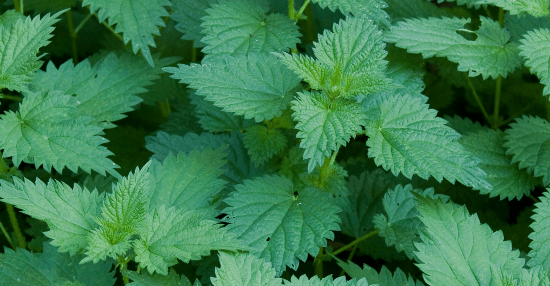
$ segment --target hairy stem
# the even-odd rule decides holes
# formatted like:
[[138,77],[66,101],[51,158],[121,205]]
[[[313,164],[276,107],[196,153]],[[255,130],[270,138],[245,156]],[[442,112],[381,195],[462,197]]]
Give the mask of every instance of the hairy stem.
[[71,10],[68,10],[66,13],[68,28],[71,39],[71,48],[73,63],[76,65],[78,62],[78,57],[76,39],[76,33],[74,28]]
[[499,117],[500,102],[501,94],[501,88],[502,78],[499,74],[496,81],[495,92],[494,107],[492,125],[493,129],[497,129]]
[[350,248],[367,239],[377,234],[378,234],[379,230],[375,230],[357,239],[352,242],[333,252],[332,255],[336,256],[337,255]]
[[288,14],[291,19],[294,19],[294,15],[295,11],[294,6],[294,0],[288,0]]
[[[323,277],[323,260],[321,259],[317,259],[315,260],[314,261],[314,267],[316,276],[318,276],[321,280]],[[319,253],[317,257],[322,257],[324,254],[324,248],[322,247],[320,247]]]
[[15,211],[12,205],[7,203],[6,204],[6,205],[11,224],[15,234],[18,244],[19,247],[24,249],[25,247],[26,249],[26,243],[23,235],[21,231],[17,220]]
[[482,103],[475,89],[475,88],[471,82],[467,73],[464,73],[465,76],[468,84],[471,89],[475,99],[479,106],[485,118],[489,123],[490,121],[490,120],[489,116]]
[[300,9],[294,16],[295,21],[298,21],[306,8],[308,5],[310,1],[311,0],[305,0],[304,4],[302,5]]

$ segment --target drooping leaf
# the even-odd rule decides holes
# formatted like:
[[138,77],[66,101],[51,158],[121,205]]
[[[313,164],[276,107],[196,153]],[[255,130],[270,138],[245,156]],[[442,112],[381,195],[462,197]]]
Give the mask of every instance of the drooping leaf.
[[197,48],[200,47],[204,47],[204,43],[200,41],[203,37],[202,30],[200,26],[202,22],[202,18],[208,15],[205,10],[212,4],[216,3],[216,0],[172,0],[172,5],[173,3],[171,18],[178,23],[175,27],[179,32],[183,33],[182,39],[193,41],[193,47]]
[[265,53],[286,51],[291,48],[295,48],[296,44],[300,42],[298,28],[294,21],[286,16],[280,14],[274,13],[267,15],[268,8],[261,5],[261,1],[245,0],[238,1],[224,0],[219,0],[217,4],[212,4],[211,8],[204,10],[208,15],[202,18],[202,32],[205,36],[201,41],[206,45],[202,52],[208,54],[232,54]]
[[226,182],[218,177],[224,173],[222,167],[226,161],[223,147],[213,150],[208,147],[199,152],[195,149],[187,156],[182,152],[178,153],[177,157],[170,154],[166,158],[163,163],[153,160],[150,170],[151,172],[151,187],[148,195],[149,213],[163,205],[168,208],[174,206],[178,211],[183,209],[192,210],[209,206],[209,199],[222,190]]
[[517,118],[515,123],[510,124],[510,128],[506,130],[506,134],[504,138],[507,141],[503,144],[507,149],[506,154],[513,155],[512,163],[519,162],[519,168],[526,168],[530,173],[534,173],[535,177],[542,177],[544,185],[547,186],[550,184],[550,124],[545,120],[538,117],[524,116],[521,118]]
[[325,194],[314,188],[307,188],[300,190],[294,190],[292,182],[287,178],[275,175],[271,176],[265,176],[250,180],[245,180],[243,184],[235,186],[236,191],[223,201],[229,205],[223,212],[227,214],[228,230],[249,245],[252,253],[265,260],[271,262],[277,273],[282,273],[287,266],[296,269],[299,263],[298,259],[305,261],[309,254],[316,257],[320,246],[326,246],[326,240],[334,237],[333,230],[339,230],[337,213],[339,209],[329,200]]
[[389,17],[387,13],[382,9],[389,7],[384,0],[368,0],[364,1],[358,0],[313,0],[313,2],[318,4],[324,8],[328,7],[331,11],[340,10],[343,14],[347,14],[351,13],[355,15],[360,15],[365,14],[368,18],[373,20],[377,23],[383,24],[390,27]]
[[90,192],[86,188],[82,189],[79,185],[75,184],[73,188],[62,182],[51,180],[46,184],[37,178],[35,184],[27,179],[23,180],[15,177],[13,184],[1,180],[0,196],[3,202],[9,203],[22,210],[22,212],[34,218],[47,221],[50,230],[44,234],[52,239],[52,244],[59,247],[59,252],[68,252],[72,255],[82,250],[88,245],[87,236],[97,225],[94,219],[101,214],[101,205],[104,199],[104,195],[99,195],[97,191]]
[[10,90],[23,91],[27,90],[26,85],[30,83],[34,74],[42,66],[42,61],[38,60],[43,56],[36,56],[40,48],[47,45],[54,29],[53,25],[59,21],[58,17],[66,11],[62,10],[51,16],[47,14],[41,19],[39,15],[32,19],[28,16],[24,20],[19,19],[12,25],[0,26],[0,89],[7,88]]
[[203,219],[203,214],[196,211],[189,211],[177,212],[173,207],[168,209],[163,206],[148,214],[139,231],[141,238],[134,242],[134,250],[137,255],[135,259],[142,268],[147,268],[150,274],[157,272],[164,275],[168,275],[168,267],[177,263],[177,259],[187,263],[191,260],[196,260],[204,256],[209,254],[211,250],[224,250],[235,251],[238,249],[244,249],[237,240],[227,233],[225,228],[220,228],[220,225],[213,221]]
[[219,256],[221,267],[216,269],[216,277],[211,278],[213,286],[278,286],[282,285],[282,278],[276,278],[276,273],[270,263],[251,254],[246,253],[235,253],[219,252]]
[[531,73],[536,74],[541,83],[545,85],[543,92],[543,96],[550,94],[550,77],[549,70],[550,66],[549,62],[550,56],[550,30],[543,28],[539,28],[528,32],[523,35],[524,39],[520,39],[521,45],[519,46],[520,54],[525,60],[525,66],[530,68]]
[[352,278],[360,279],[364,278],[372,284],[376,284],[380,286],[423,286],[424,284],[420,281],[416,281],[409,275],[408,277],[401,269],[397,268],[393,274],[383,265],[379,273],[374,269],[366,264],[363,264],[363,268],[353,262],[349,261],[347,263],[335,257],[339,266]]
[[[509,32],[501,28],[498,22],[485,17],[481,15],[481,25],[477,31],[472,31],[464,28],[465,24],[469,23],[470,19],[449,18],[445,17],[440,18],[416,18],[398,22],[385,36],[386,41],[394,43],[401,48],[406,48],[409,53],[420,53],[425,59],[433,56],[442,57],[447,57],[449,61],[459,64],[458,71],[468,71],[470,77],[482,75],[483,79],[490,77],[496,79],[498,75],[505,77],[519,67],[521,63],[517,42],[511,42]],[[473,41],[467,39],[457,32],[464,32],[474,34],[477,38]]]
[[243,142],[248,150],[250,156],[257,166],[262,164],[281,151],[286,147],[287,141],[283,133],[278,129],[270,129],[263,125],[257,124],[248,128],[243,136]]
[[170,1],[166,0],[83,0],[82,6],[89,6],[90,12],[93,13],[97,12],[99,23],[107,19],[110,26],[116,25],[115,32],[119,33],[123,33],[123,39],[125,44],[131,41],[133,51],[136,55],[139,49],[149,65],[154,66],[154,61],[148,46],[156,47],[154,40],[153,35],[160,35],[158,27],[165,27],[165,24],[161,17],[169,16],[164,6],[171,6]]
[[49,172],[52,167],[60,173],[66,167],[76,173],[79,167],[89,174],[93,170],[102,174],[109,173],[116,177],[120,176],[114,168],[119,167],[108,158],[112,153],[100,144],[106,143],[106,139],[96,135],[103,129],[92,124],[89,117],[77,116],[78,112],[70,96],[64,95],[57,91],[51,91],[47,93],[40,92],[32,93],[27,93],[17,112],[9,111],[5,114],[0,116],[0,148],[4,149],[3,156],[13,158],[14,166],[19,166],[22,161],[34,163],[37,168],[42,166]]
[[295,75],[272,55],[267,54],[251,53],[253,54],[232,56],[227,55],[212,57],[203,61],[202,65],[193,64],[189,65],[180,65],[176,68],[165,68],[164,71],[171,73],[173,78],[179,79],[181,83],[189,84],[189,87],[197,90],[197,94],[212,102],[217,106],[228,112],[232,112],[238,115],[244,115],[245,119],[253,118],[258,122],[280,116],[290,103],[300,81]]
[[431,109],[418,98],[413,98],[409,95],[393,95],[379,105],[380,112],[379,118],[370,122],[366,130],[368,136],[369,156],[374,158],[376,164],[397,175],[401,173],[408,178],[415,174],[426,180],[430,175],[440,182],[444,177],[452,183],[458,181],[467,186],[480,187],[491,189],[491,185],[484,179],[485,173],[476,165],[481,161],[465,150],[456,140],[461,137],[457,132],[445,125],[446,121],[436,116],[437,111]]
[[475,4],[490,4],[495,6],[500,7],[508,11],[512,15],[522,15],[529,14],[536,17],[544,17],[549,15],[548,7],[550,3],[549,0],[512,0],[514,1],[506,0],[478,0]]
[[304,91],[299,93],[298,99],[293,102],[292,110],[294,110],[293,119],[298,122],[295,128],[299,130],[296,138],[301,138],[300,147],[304,149],[304,159],[309,159],[308,170],[311,173],[317,164],[322,166],[326,156],[330,157],[333,151],[337,150],[341,146],[345,146],[352,136],[354,138],[358,133],[362,132],[362,126],[366,125],[366,118],[360,105],[354,100],[342,98],[330,99],[326,93]]
[[417,208],[420,213],[420,219],[427,227],[421,231],[422,243],[416,243],[417,250],[416,254],[420,262],[418,266],[424,273],[425,281],[431,285],[470,285],[474,286],[481,285],[490,285],[493,280],[492,268],[501,269],[516,278],[520,276],[525,259],[519,258],[519,250],[512,250],[511,242],[505,241],[501,231],[493,232],[487,224],[481,224],[476,214],[470,215],[465,206],[458,206],[451,202],[445,203],[440,199],[417,196],[418,204]]
[[487,174],[486,179],[488,183],[492,186],[491,190],[483,188],[479,189],[481,194],[489,194],[490,197],[500,196],[501,200],[505,198],[510,200],[515,198],[520,199],[525,195],[529,195],[530,191],[534,189],[535,185],[537,184],[537,180],[528,174],[527,170],[520,168],[517,163],[512,163],[512,157],[506,154],[506,150],[503,146],[505,142],[505,133],[499,130],[495,131],[490,129],[486,129],[475,133],[471,132],[464,136],[459,140],[460,144],[468,151],[481,160],[481,162],[478,166]]

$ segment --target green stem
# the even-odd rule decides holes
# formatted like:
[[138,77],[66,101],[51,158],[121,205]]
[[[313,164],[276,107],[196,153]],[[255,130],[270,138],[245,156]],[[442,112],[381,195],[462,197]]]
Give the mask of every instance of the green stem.
[[502,77],[499,75],[496,80],[495,95],[494,103],[493,120],[492,124],[493,129],[497,129],[498,122],[499,118],[500,100],[501,96],[501,87]]
[[70,9],[66,13],[68,27],[71,39],[71,47],[73,63],[76,65],[78,62],[78,57],[76,39],[76,35],[73,23],[72,14]]
[[8,241],[10,245],[12,248],[12,249],[16,250],[16,247],[11,239],[11,238],[8,233],[7,231],[1,222],[0,223],[0,228],[3,233],[5,237]]
[[162,101],[157,102],[157,104],[160,110],[163,117],[165,118],[169,115],[171,111],[170,104],[167,98],[166,100],[161,102]]
[[21,12],[22,13],[19,1],[15,0],[13,2],[15,11],[17,12]]
[[0,98],[8,99],[11,100],[16,101],[20,101],[21,103],[22,99],[22,98],[15,96],[8,95],[2,94],[0,94]]
[[[315,259],[314,262],[315,273],[318,277],[322,279],[323,277],[323,260],[321,259]],[[317,257],[320,257],[324,255],[324,248],[322,247],[320,247],[319,253]]]
[[306,39],[306,43],[311,43],[314,41],[315,37],[314,26],[313,24],[312,5],[308,5],[305,11],[307,19],[306,20],[306,29],[305,33]]
[[[121,35],[115,32],[115,30],[104,21],[100,23],[107,28],[110,31],[119,39],[125,44],[124,40]],[[97,18],[99,20],[97,13],[93,13],[93,16]]]
[[[24,13],[24,0],[20,0],[20,11],[23,15]],[[14,2],[17,2],[17,0],[14,0]]]
[[491,12],[490,11],[487,6],[484,6],[484,9],[486,13],[489,18],[494,19]]
[[474,86],[473,85],[470,80],[468,75],[465,72],[464,74],[465,76],[468,84],[471,89],[476,101],[478,104],[485,118],[489,123],[490,121],[489,116],[482,103],[481,102],[480,98],[479,98]]
[[337,150],[333,152],[333,153],[330,158],[331,159],[326,158],[322,166],[321,165],[319,180],[320,185],[324,185],[324,183],[328,177],[329,175],[330,167],[334,164],[336,156],[337,156],[339,148],[339,145],[337,149]]
[[357,239],[352,242],[333,252],[332,255],[336,256],[337,255],[350,248],[367,239],[377,234],[378,234],[379,230],[375,230]]
[[537,101],[532,101],[531,103],[525,106],[519,111],[514,114],[514,115],[503,121],[498,123],[497,125],[497,129],[504,125],[508,124],[510,122],[516,118],[522,115],[534,105],[538,103]]
[[504,16],[504,9],[501,7],[499,8],[498,21],[501,27],[505,27],[503,26]]
[[[347,259],[347,261],[351,261],[358,247],[358,244],[357,244],[355,245],[354,245]],[[340,276],[343,276],[345,273],[344,269],[342,269],[340,273]]]
[[294,19],[295,10],[294,7],[294,0],[288,0],[288,14],[290,18],[290,19]]
[[529,196],[535,203],[539,203],[541,201],[535,197],[531,194]]
[[545,104],[546,108],[547,116],[547,121],[550,121],[550,95],[545,97],[546,99],[546,106]]
[[24,249],[26,247],[26,243],[23,235],[19,227],[18,221],[17,220],[15,211],[12,205],[7,203],[6,204],[6,205],[11,224],[15,234],[18,244],[19,247]]
[[124,273],[125,270],[127,270],[127,263],[131,260],[123,258],[125,257],[119,256],[118,259],[117,259],[120,266],[120,271],[123,278],[124,285],[126,285],[130,283],[129,279]]
[[192,46],[191,53],[192,51],[192,57],[191,62],[195,63],[196,61],[197,63],[197,48],[196,48]]
[[302,6],[301,7],[299,11],[294,16],[295,21],[298,21],[306,8],[308,5],[310,1],[311,0],[306,0]]
[[78,34],[78,33],[87,22],[92,16],[92,14],[88,14],[79,24],[74,30],[75,35]]

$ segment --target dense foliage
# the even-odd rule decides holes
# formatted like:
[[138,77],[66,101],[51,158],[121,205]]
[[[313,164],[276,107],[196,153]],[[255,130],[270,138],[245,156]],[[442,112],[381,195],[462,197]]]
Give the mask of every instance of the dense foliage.
[[550,48],[550,0],[270,0],[1,0],[0,5],[0,151],[1,238],[0,285],[222,285],[363,286],[432,285],[535,286],[550,285],[550,188]]

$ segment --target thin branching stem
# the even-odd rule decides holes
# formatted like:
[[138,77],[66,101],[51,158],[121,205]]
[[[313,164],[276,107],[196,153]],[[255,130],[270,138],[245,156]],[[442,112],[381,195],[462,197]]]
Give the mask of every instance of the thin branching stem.
[[502,78],[499,74],[496,80],[495,93],[494,105],[492,125],[493,129],[497,129],[499,118],[500,102],[501,96]]
[[306,0],[303,5],[302,5],[300,9],[294,16],[295,21],[298,21],[303,13],[304,13],[304,11],[308,5],[310,1],[311,0]]
[[375,230],[357,239],[352,242],[333,252],[332,255],[336,256],[337,255],[350,248],[367,239],[377,234],[378,234],[379,230]]
[[539,203],[541,201],[535,197],[531,194],[529,194],[529,198],[535,202],[535,203]]
[[470,88],[471,89],[475,99],[479,106],[485,118],[489,123],[490,121],[490,120],[489,116],[482,103],[475,89],[475,88],[470,80],[468,75],[466,74],[468,73],[464,73],[465,76],[468,84]]
[[13,229],[18,243],[18,247],[22,248],[26,248],[26,244],[25,239],[20,229],[17,219],[15,211],[12,205],[7,203],[6,204],[7,210],[10,220]]
[[21,102],[22,100],[22,98],[20,97],[10,95],[0,94],[0,98],[8,99],[10,100],[17,101]]
[[8,242],[12,248],[12,249],[16,250],[16,247],[7,231],[2,223],[0,221],[0,228]]
[[288,12],[289,18],[294,19],[294,15],[295,11],[294,6],[294,0],[288,0]]
[[92,16],[92,14],[88,14],[79,24],[74,30],[74,33],[76,34],[80,33],[79,32],[82,28]]
[[67,23],[69,32],[71,39],[71,48],[73,63],[76,65],[78,62],[78,56],[76,38],[76,33],[74,28],[72,14],[70,9],[66,13]]
[[[315,275],[322,279],[324,274],[323,264],[323,260],[321,259],[317,259],[314,261]],[[322,257],[323,254],[324,256],[324,248],[322,247],[320,247],[319,254],[317,257]]]
[[[347,261],[351,261],[353,258],[358,247],[358,244],[354,245],[347,259]],[[345,274],[345,270],[343,268],[340,273],[340,276],[343,276]]]

